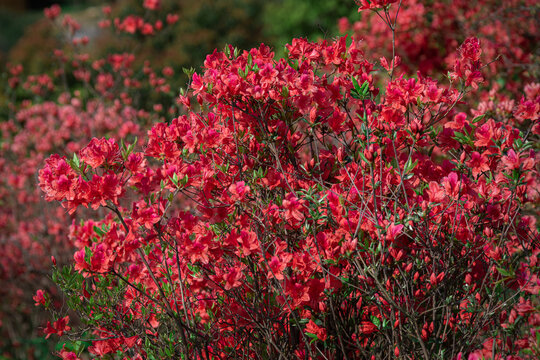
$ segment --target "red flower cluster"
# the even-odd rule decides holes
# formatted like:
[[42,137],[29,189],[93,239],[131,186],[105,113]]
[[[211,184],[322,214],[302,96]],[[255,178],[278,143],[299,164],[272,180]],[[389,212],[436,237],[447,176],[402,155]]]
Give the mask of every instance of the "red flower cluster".
[[67,325],[69,322],[69,316],[66,316],[66,317],[56,320],[52,326],[50,322],[48,322],[46,327],[45,330],[46,338],[53,334],[58,334],[56,335],[62,336],[64,332],[70,331],[71,327]]
[[[351,24],[347,18],[342,18],[338,23],[341,33],[351,31],[358,39],[362,39],[362,48],[368,55],[373,54],[374,58],[399,56],[402,63],[400,70],[412,74],[419,68],[425,74],[435,76],[444,75],[456,58],[455,48],[467,38],[478,38],[482,45],[484,59],[489,61],[484,70],[490,83],[490,88],[501,86],[508,90],[518,94],[522,89],[524,80],[535,81],[535,49],[538,38],[537,6],[534,0],[512,0],[501,2],[486,0],[475,1],[461,0],[449,0],[433,1],[419,0],[395,1],[357,1],[362,18]],[[381,60],[382,67],[388,60]]]
[[[180,100],[189,107],[191,94],[203,110],[188,109],[188,113],[151,128],[142,153],[112,140],[94,139],[70,161],[54,154],[40,172],[40,185],[49,200],[60,200],[72,212],[78,205],[109,208],[110,214],[98,222],[90,221],[72,225],[70,238],[79,250],[75,253],[76,273],[69,275],[82,281],[65,290],[81,294],[80,315],[95,327],[92,353],[100,357],[117,352],[163,357],[180,354],[188,358],[207,359],[231,356],[319,358],[360,358],[392,349],[392,354],[409,354],[419,358],[442,353],[452,359],[494,343],[504,352],[527,350],[530,335],[540,324],[540,313],[531,305],[540,288],[538,273],[538,234],[534,218],[522,210],[538,201],[538,157],[531,138],[538,135],[537,112],[523,120],[530,127],[525,134],[512,126],[512,119],[498,120],[488,114],[477,116],[473,107],[465,113],[455,109],[481,81],[480,42],[468,38],[458,50],[450,87],[419,73],[417,77],[377,78],[372,64],[366,60],[355,39],[315,43],[296,38],[288,47],[288,57],[278,60],[267,46],[239,53],[231,47],[207,56],[202,73],[192,75],[191,91]],[[503,342],[501,325],[521,342]],[[520,323],[511,311],[523,314]],[[106,297],[106,306],[94,306]]]
[[398,2],[398,0],[356,0],[356,1],[359,6],[359,12],[363,10],[374,9],[380,9],[390,5],[391,4]]

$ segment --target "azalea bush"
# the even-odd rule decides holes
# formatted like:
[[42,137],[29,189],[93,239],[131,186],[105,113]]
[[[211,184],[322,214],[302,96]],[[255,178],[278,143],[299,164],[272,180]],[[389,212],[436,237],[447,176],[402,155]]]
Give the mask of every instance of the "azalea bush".
[[[50,304],[47,293],[39,290],[34,300],[57,314],[43,329],[48,337],[67,334],[80,341],[58,353],[65,359],[76,359],[84,348],[98,358],[155,358],[212,359],[253,357],[257,359],[460,358],[534,359],[540,356],[538,252],[538,152],[540,84],[523,82],[514,103],[498,112],[497,88],[486,89],[497,104],[490,108],[482,102],[482,84],[491,84],[482,42],[471,36],[455,46],[454,62],[442,76],[426,76],[421,66],[413,77],[395,61],[370,61],[357,38],[315,42],[293,38],[285,57],[277,59],[268,45],[242,51],[231,46],[208,55],[201,70],[191,74],[189,88],[177,98],[185,112],[156,123],[136,143],[119,136],[95,137],[79,151],[49,156],[39,174],[39,183],[47,201],[60,201],[65,212],[89,214],[69,227],[69,242],[75,246],[73,265],[56,269],[53,278],[66,297],[66,306],[80,317],[81,324],[73,327],[69,314],[60,313]],[[374,11],[385,18],[395,38],[398,1],[361,1],[360,10]]]
[[[24,36],[7,56],[8,64],[3,70],[0,91],[0,168],[6,176],[0,179],[0,249],[4,255],[0,264],[0,358],[51,358],[56,343],[43,337],[47,314],[33,298],[39,288],[51,307],[62,308],[63,297],[50,278],[51,264],[61,267],[69,263],[73,256],[74,244],[69,241],[69,228],[73,221],[94,216],[91,212],[78,211],[71,214],[53,204],[47,204],[37,183],[37,172],[46,158],[55,153],[68,154],[79,151],[94,137],[115,137],[130,141],[143,136],[152,124],[177,116],[178,108],[175,99],[179,86],[184,85],[190,70],[182,67],[198,64],[202,55],[226,41],[234,41],[244,46],[254,44],[260,27],[255,21],[249,29],[247,21],[263,2],[258,1],[233,4],[226,0],[219,3],[221,10],[209,7],[209,2],[181,3],[170,1],[121,1],[102,7],[91,7],[83,11],[65,11],[56,5],[46,9],[42,20],[27,28]],[[204,30],[209,21],[201,15],[208,14],[209,9],[216,13],[236,9],[232,22],[224,22],[224,26]],[[194,51],[194,43],[203,41],[206,45]],[[71,312],[71,325],[77,324],[77,317]]]
[[[279,359],[430,358],[453,359],[534,359],[540,356],[538,253],[538,147],[540,98],[535,23],[536,5],[529,1],[463,3],[419,1],[358,1],[361,21],[353,25],[355,36],[315,42],[294,38],[281,59],[265,44],[247,51],[230,46],[208,55],[201,70],[186,70],[188,87],[177,92],[181,66],[160,66],[166,57],[144,62],[146,48],[160,48],[174,33],[180,19],[167,1],[145,0],[127,10],[105,7],[100,25],[126,47],[97,56],[78,22],[55,5],[44,12],[61,36],[50,60],[57,65],[49,72],[33,75],[19,65],[9,65],[1,109],[0,169],[7,175],[0,179],[0,247],[4,255],[0,263],[0,317],[2,338],[0,345],[5,356],[44,358],[32,338],[38,333],[58,342],[57,353],[61,358],[198,359],[244,358]],[[342,19],[338,24],[345,32],[351,25]],[[482,15],[489,9],[491,22],[485,23]],[[516,36],[514,42],[503,36],[508,31]],[[42,309],[53,315],[44,320]]]
[[362,47],[368,55],[378,58],[385,55],[385,61],[390,63],[393,56],[399,56],[395,63],[400,63],[402,70],[412,75],[419,69],[425,74],[435,77],[445,75],[449,67],[453,66],[456,59],[455,49],[468,37],[475,37],[481,40],[486,66],[484,73],[488,75],[486,79],[488,87],[499,92],[509,91],[522,92],[523,81],[533,81],[540,76],[538,66],[538,25],[537,20],[539,8],[535,1],[527,0],[493,1],[489,0],[459,1],[440,1],[418,0],[401,1],[387,0],[378,1],[356,0],[361,11],[359,18],[352,22],[344,17],[339,20],[337,25],[342,33],[352,32],[357,38],[362,39]]

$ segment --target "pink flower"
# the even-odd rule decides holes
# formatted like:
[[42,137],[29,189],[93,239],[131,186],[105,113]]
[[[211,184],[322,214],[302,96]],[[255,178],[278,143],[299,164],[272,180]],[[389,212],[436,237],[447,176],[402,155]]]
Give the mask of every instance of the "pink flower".
[[68,326],[69,320],[69,316],[65,316],[64,318],[59,318],[61,319],[56,320],[52,326],[50,322],[47,323],[45,330],[46,338],[50,338],[50,335],[55,334],[59,336],[63,336],[64,332],[68,331],[72,328]]
[[306,332],[309,333],[316,335],[319,340],[324,341],[327,339],[327,333],[325,328],[319,327],[316,323],[311,320],[306,324]]
[[230,185],[229,190],[231,194],[231,200],[236,201],[243,201],[250,192],[250,187],[246,185],[244,181],[240,181]]
[[59,5],[57,4],[55,4],[48,8],[45,8],[44,11],[45,16],[51,20],[53,20],[57,18],[60,14],[61,13],[61,9]]
[[41,290],[37,290],[36,294],[33,298],[33,299],[35,302],[35,306],[44,305],[46,304],[46,294],[43,290],[39,289]]
[[143,6],[148,9],[151,10],[155,10],[159,9],[160,5],[160,0],[144,0]]
[[379,331],[377,327],[373,322],[369,321],[362,321],[360,324],[359,329],[359,331],[361,334],[368,335]]
[[114,162],[119,160],[120,156],[120,151],[118,145],[114,139],[110,139],[100,138],[102,139],[93,138],[87,146],[80,151],[80,158],[94,169],[100,166],[106,162],[110,164]]
[[377,9],[382,8],[393,3],[397,2],[397,0],[356,0],[356,2],[359,6],[358,12],[363,11],[361,10]]
[[294,194],[290,193],[286,195],[286,196],[282,203],[282,205],[285,210],[285,217],[288,221],[293,222],[301,222],[305,219],[302,211],[303,209],[303,201],[298,199]]
[[397,225],[392,223],[388,228],[387,230],[386,239],[389,241],[394,241],[399,235],[404,227],[404,225],[403,224],[399,224]]

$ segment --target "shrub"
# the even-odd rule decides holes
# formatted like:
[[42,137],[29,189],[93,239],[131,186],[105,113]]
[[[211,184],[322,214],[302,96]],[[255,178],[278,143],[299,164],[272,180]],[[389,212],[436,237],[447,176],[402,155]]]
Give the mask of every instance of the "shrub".
[[[46,204],[37,184],[37,170],[52,153],[76,153],[94,137],[115,137],[130,142],[146,133],[150,125],[177,116],[178,107],[175,102],[176,89],[188,79],[181,68],[199,63],[207,52],[226,41],[234,41],[243,46],[252,46],[259,37],[260,23],[250,21],[263,5],[261,1],[178,2],[168,1],[123,1],[103,8],[91,7],[83,11],[71,8],[66,15],[58,5],[45,9],[46,18],[28,29],[9,55],[0,93],[0,170],[7,175],[0,180],[0,249],[4,255],[0,265],[0,355],[9,358],[49,358],[55,344],[42,338],[45,312],[35,307],[33,298],[38,288],[44,290],[39,301],[51,307],[61,307],[63,300],[50,279],[51,256],[60,268],[70,261],[75,247],[68,239],[70,223],[93,216],[91,212],[80,211],[69,214],[53,204]],[[209,24],[203,14],[229,12],[234,9],[232,16],[217,18]],[[72,311],[70,325],[76,328],[77,320]],[[15,24],[22,20],[12,16]]]
[[[396,53],[400,58],[401,68],[412,74],[419,68],[425,75],[436,76],[444,75],[446,71],[455,61],[455,48],[468,37],[475,37],[481,39],[484,56],[488,61],[483,72],[487,74],[488,88],[511,90],[520,93],[524,80],[533,81],[539,77],[538,60],[537,22],[538,8],[534,1],[523,0],[501,1],[467,1],[463,0],[447,1],[409,0],[411,1],[385,1],[395,5],[376,11],[362,11],[360,20],[350,23],[346,17],[338,21],[341,32],[351,31],[358,38],[363,40],[362,50],[374,57],[386,56],[389,63],[392,56],[392,44],[394,39]],[[373,0],[375,9],[381,2]],[[369,2],[357,0],[363,6]]]
[[[420,67],[416,77],[405,75],[399,67],[369,62],[355,38],[314,43],[294,38],[285,58],[277,59],[266,45],[243,52],[231,47],[207,55],[202,71],[192,75],[188,92],[179,97],[187,112],[167,122],[155,123],[138,145],[113,138],[97,137],[73,156],[52,155],[39,172],[39,183],[48,201],[59,201],[70,214],[82,206],[98,210],[97,217],[72,224],[69,241],[77,248],[72,266],[58,269],[53,278],[67,297],[67,306],[81,316],[82,326],[73,331],[64,313],[45,327],[46,336],[70,332],[93,343],[87,350],[99,358],[182,358],[186,359],[235,358],[279,359],[422,358],[535,358],[540,355],[537,335],[539,326],[538,229],[536,223],[538,195],[539,84],[523,84],[525,96],[505,112],[492,114],[471,95],[486,81],[480,40],[470,37],[458,47],[447,81],[424,76]],[[360,8],[378,11],[395,31],[395,22],[389,16],[397,1],[362,1]],[[79,353],[65,348],[59,355],[74,359]],[[35,301],[47,304],[38,293]]]

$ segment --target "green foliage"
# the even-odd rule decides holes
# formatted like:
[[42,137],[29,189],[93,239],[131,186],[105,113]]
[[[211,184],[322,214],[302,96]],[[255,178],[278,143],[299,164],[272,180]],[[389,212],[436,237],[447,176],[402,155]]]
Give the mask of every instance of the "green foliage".
[[[346,17],[350,19],[357,19],[358,14],[354,6],[351,6],[352,1],[348,0],[318,0],[308,1],[278,0],[276,1],[266,2],[262,19],[264,23],[264,35],[271,39],[273,44],[284,44],[289,43],[293,37],[302,37],[307,38],[311,41],[315,41],[320,38],[330,39],[338,34],[337,24],[337,20],[342,17]],[[282,52],[282,47],[276,47],[276,53]]]

